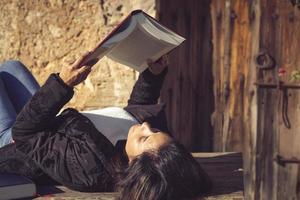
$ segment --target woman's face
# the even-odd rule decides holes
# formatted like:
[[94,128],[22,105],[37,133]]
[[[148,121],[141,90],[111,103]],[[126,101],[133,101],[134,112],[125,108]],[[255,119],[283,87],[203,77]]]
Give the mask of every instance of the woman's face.
[[131,127],[129,131],[126,145],[125,149],[128,156],[129,160],[130,161],[139,155],[146,151],[153,150],[157,150],[162,146],[166,144],[172,140],[170,136],[167,134],[156,129],[150,127],[150,125],[146,122],[142,123],[144,124],[138,124]]

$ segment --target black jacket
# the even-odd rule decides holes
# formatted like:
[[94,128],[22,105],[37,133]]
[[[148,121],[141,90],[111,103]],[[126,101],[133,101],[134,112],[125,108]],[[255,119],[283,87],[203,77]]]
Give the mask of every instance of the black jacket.
[[[59,115],[57,115],[60,110],[73,96],[73,89],[67,86],[56,74],[52,74],[41,88],[36,93],[20,112],[12,129],[13,138],[15,143],[7,145],[0,149],[0,172],[8,172],[24,175],[34,180],[39,183],[42,182],[50,183],[57,182],[75,190],[82,191],[112,191],[114,182],[113,177],[114,170],[112,163],[112,159],[115,153],[115,148],[106,137],[103,136],[95,127],[89,119],[82,115],[78,111],[69,108],[65,110]],[[149,122],[152,126],[167,132],[167,126],[164,111],[164,105],[157,103],[166,70],[158,76],[153,75],[148,69],[141,74],[132,91],[128,104],[124,109],[130,113],[141,123],[145,121]]]

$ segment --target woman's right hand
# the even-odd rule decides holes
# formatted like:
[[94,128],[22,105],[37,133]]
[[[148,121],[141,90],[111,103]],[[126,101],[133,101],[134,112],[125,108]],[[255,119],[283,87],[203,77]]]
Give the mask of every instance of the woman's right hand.
[[[65,82],[65,84],[71,87],[73,87],[79,84],[85,80],[91,71],[92,64],[86,65],[88,64],[82,65],[83,62],[86,57],[90,52],[86,52],[81,58],[76,61],[71,65],[66,67],[63,67],[59,75],[61,79]],[[94,63],[95,64],[97,61]]]

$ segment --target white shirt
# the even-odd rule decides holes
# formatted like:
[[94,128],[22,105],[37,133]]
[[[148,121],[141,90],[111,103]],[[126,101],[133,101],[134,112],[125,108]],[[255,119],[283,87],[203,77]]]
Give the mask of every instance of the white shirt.
[[136,124],[138,124],[138,121],[129,113],[122,108],[116,107],[109,107],[103,109],[88,111],[82,111],[81,113],[85,116],[91,120],[97,129],[99,131],[112,142],[113,146],[114,145],[116,144],[118,140],[122,140],[127,139],[128,133],[130,127]]

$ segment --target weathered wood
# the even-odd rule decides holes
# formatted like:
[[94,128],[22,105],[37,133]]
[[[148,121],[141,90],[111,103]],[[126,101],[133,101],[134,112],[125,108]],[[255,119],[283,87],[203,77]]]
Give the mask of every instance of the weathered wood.
[[245,194],[248,199],[254,199],[255,190],[256,148],[257,120],[257,89],[253,83],[256,81],[257,75],[255,62],[255,57],[259,50],[260,12],[260,1],[234,0],[226,0],[222,1],[216,0],[212,0],[211,7],[213,41],[213,65],[215,108],[212,118],[214,133],[214,150],[237,151],[243,151],[244,161],[244,172]]
[[225,5],[217,1],[213,1],[211,4],[212,31],[212,42],[214,46],[213,57],[213,66],[217,67],[213,67],[214,89],[214,101],[215,109],[212,115],[212,122],[214,133],[213,143],[213,147],[214,151],[223,151],[223,136],[222,132],[223,128],[222,123],[223,125],[223,106],[220,101],[222,98],[222,78],[221,80],[223,60],[222,57],[223,45],[224,41],[221,34],[224,28],[222,23],[224,16],[223,9]]
[[[299,109],[295,109],[299,104],[299,90],[294,90],[286,89],[274,91],[274,89],[259,89],[259,102],[258,106],[259,116],[258,121],[257,156],[257,176],[256,195],[257,199],[297,199],[297,188],[298,164],[288,164],[283,167],[273,160],[278,155],[289,158],[294,157],[299,157],[299,127],[300,129]],[[294,36],[300,34],[299,30],[300,22],[300,12],[294,9],[289,2],[277,0],[261,0],[261,7],[262,10],[260,38],[260,49],[264,49],[275,59],[277,67],[272,70],[262,70],[258,76],[259,82],[268,83],[278,82],[280,80],[289,85],[289,77],[292,71],[299,68],[300,58],[299,60],[300,38]],[[280,78],[278,72],[278,67],[285,67],[287,74]],[[285,91],[287,96],[284,98]]]
[[[117,200],[118,198],[118,193],[86,193],[78,192],[70,190],[65,187],[61,186],[52,186],[51,188],[52,190],[58,192],[54,194],[48,194],[46,193],[42,196],[34,198],[36,200],[50,200],[48,199],[55,200],[83,200],[87,199],[102,200]],[[234,192],[226,194],[211,195],[207,197],[201,198],[198,200],[244,200],[243,194],[242,190],[238,192]],[[49,186],[42,188],[45,190],[49,190],[50,188]]]
[[244,134],[243,145],[244,167],[245,199],[254,199],[255,194],[256,174],[256,159],[257,129],[258,123],[257,118],[258,112],[257,108],[258,98],[257,99],[258,94],[257,89],[254,83],[257,79],[257,70],[255,70],[255,57],[259,51],[259,43],[261,11],[260,4],[260,0],[255,0],[249,3],[249,7],[248,12],[249,24],[251,32],[247,46],[249,54],[248,53],[247,58],[249,65],[249,69],[246,75],[247,79],[245,86],[245,94],[246,100],[242,107],[245,112],[243,115],[244,117],[243,124],[244,122]]
[[42,199],[51,199],[55,200],[66,199],[66,200],[70,199],[78,199],[76,200],[82,199],[86,199],[105,200],[113,200],[117,199],[118,195],[118,193],[91,193],[79,192],[71,190],[63,186],[39,186],[38,189],[39,194],[37,198],[33,198],[37,200]]
[[232,8],[231,7],[232,2],[229,0],[224,1],[224,5],[225,3],[224,10],[223,24],[224,30],[223,29],[224,39],[224,44],[223,65],[223,72],[221,76],[223,76],[222,90],[220,102],[222,106],[223,121],[222,128],[222,151],[226,151],[227,147],[228,139],[230,139],[230,135],[229,137],[231,126],[231,120],[230,113],[228,109],[230,108],[229,99],[231,95],[230,96],[231,70],[231,49],[232,25],[232,20],[234,20],[235,19],[231,17]]
[[[256,175],[255,198],[258,199],[265,199],[267,198],[276,199],[275,191],[278,189],[276,187],[277,183],[277,177],[273,175],[276,174],[276,167],[273,162],[273,159],[276,154],[275,147],[277,144],[276,140],[277,134],[277,129],[276,125],[278,122],[278,102],[277,91],[271,90],[259,89],[258,94],[258,121],[257,144],[256,148],[257,152],[256,160],[257,166]],[[261,18],[260,39],[260,49],[268,52],[271,56],[275,56],[274,48],[275,38],[274,20],[271,16],[275,8],[274,1],[265,2],[261,1],[260,5],[262,12]],[[274,70],[260,70],[257,79],[260,82],[266,82],[274,76]]]
[[243,182],[243,162],[242,153],[236,153],[233,152],[229,153],[194,153],[193,155],[210,177],[213,183],[214,187],[212,193],[213,195],[222,194],[226,194],[240,191],[244,191]]
[[190,0],[186,1],[162,0],[158,2],[159,6],[158,15],[159,20],[168,27],[186,38],[185,43],[170,54],[170,68],[162,90],[161,100],[166,103],[168,121],[170,122],[169,126],[174,136],[190,150],[195,151],[211,151],[212,147],[212,129],[210,120],[210,116],[213,111],[213,94],[212,75],[211,58],[212,54],[211,39],[210,0]]
[[[182,48],[187,54],[183,54],[186,58],[186,64],[192,66],[192,73],[213,73],[214,97],[214,111],[212,116],[213,134],[213,149],[219,151],[243,151],[244,159],[244,169],[245,193],[247,199],[296,199],[298,164],[288,163],[285,167],[277,164],[274,159],[278,154],[286,158],[300,157],[299,135],[300,121],[299,100],[300,90],[277,90],[256,87],[254,83],[259,82],[266,84],[279,82],[278,68],[283,67],[287,70],[287,74],[279,79],[287,85],[299,84],[300,83],[289,83],[289,77],[293,70],[299,69],[300,63],[299,53],[300,45],[300,11],[288,1],[276,0],[210,0],[211,34],[205,35],[208,41],[212,35],[213,54],[212,61],[212,71],[195,70],[194,60],[190,62],[194,57],[202,63],[202,54],[197,56],[192,53],[206,46],[193,42]],[[189,92],[181,92],[188,87],[193,88],[193,84],[184,82],[191,71],[185,72],[180,67],[183,61],[178,54],[171,58],[176,66],[169,80],[167,89],[163,91],[163,99],[172,104],[168,111],[172,124],[173,131],[180,130],[188,131],[188,135],[183,136],[177,132],[177,136],[187,145],[191,145],[194,135],[189,128],[179,124],[183,121],[188,126],[192,127],[192,121],[195,117],[202,124],[202,118],[197,115],[185,115],[183,109],[190,111],[194,102]],[[200,27],[195,26],[195,20],[191,19],[185,27],[182,21],[185,15],[180,13],[190,11],[193,18],[196,6],[192,1],[160,1],[161,9],[160,16],[163,22],[173,26],[174,30],[181,32],[190,39],[193,31],[198,33],[199,38],[204,36],[197,32]],[[265,51],[274,58],[276,66],[272,69],[263,69],[256,64],[256,57],[261,51]],[[199,101],[200,105],[211,106],[212,101]],[[188,99],[188,106],[183,106],[183,97]],[[207,87],[206,82],[201,82],[200,89]],[[198,134],[203,141],[210,138],[208,137]],[[204,74],[197,78],[207,81]],[[283,102],[283,91],[288,92]],[[197,138],[195,141],[202,145]],[[207,6],[205,1],[202,6]],[[198,12],[203,11],[198,7]],[[206,31],[205,26],[202,32]]]
[[[211,200],[220,200],[224,199],[233,200],[243,200],[243,161],[241,153],[232,152],[230,153],[193,153],[193,155],[212,179],[214,186],[212,193],[204,199]],[[41,196],[34,199],[87,199],[108,200],[112,200],[118,198],[118,193],[86,193],[74,191],[62,186],[39,186],[38,189],[38,194]]]

